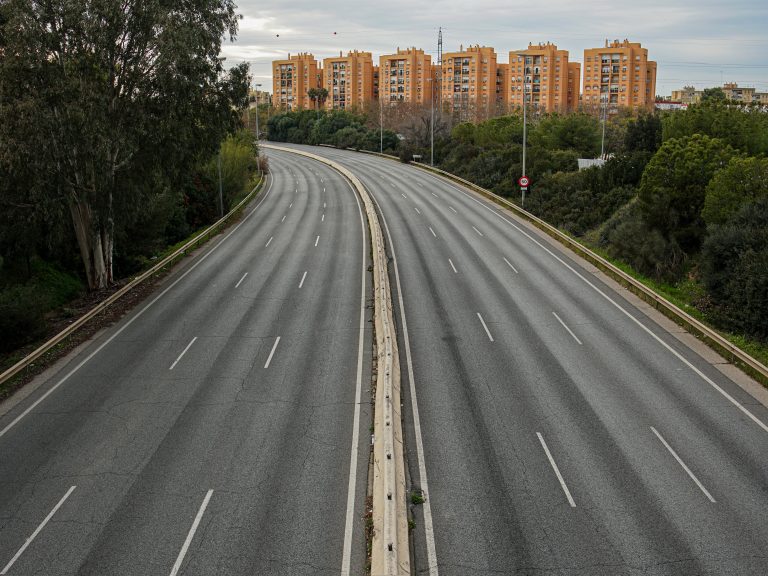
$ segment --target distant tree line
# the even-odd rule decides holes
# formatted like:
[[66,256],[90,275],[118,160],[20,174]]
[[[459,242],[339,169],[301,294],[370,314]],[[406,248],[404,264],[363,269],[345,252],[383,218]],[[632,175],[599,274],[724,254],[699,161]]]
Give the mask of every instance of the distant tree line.
[[255,172],[253,137],[240,131],[240,112],[247,104],[248,69],[246,64],[225,71],[219,54],[223,38],[236,35],[238,19],[233,0],[202,0],[192,3],[175,0],[55,0],[43,3],[24,0],[6,0],[0,3],[0,351],[11,349],[34,337],[41,330],[45,313],[86,289],[99,290],[140,269],[149,258],[219,217],[218,157],[221,153],[225,210]]

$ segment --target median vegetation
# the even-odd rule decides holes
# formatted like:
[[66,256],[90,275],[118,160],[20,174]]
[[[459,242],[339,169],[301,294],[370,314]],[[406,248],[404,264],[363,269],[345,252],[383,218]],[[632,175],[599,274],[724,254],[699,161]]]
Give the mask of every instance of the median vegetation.
[[[683,111],[631,114],[626,111],[608,118],[604,133],[600,118],[586,114],[530,116],[528,128],[527,171],[533,183],[524,202],[526,209],[617,262],[628,271],[645,280],[693,314],[730,334],[764,362],[768,361],[768,113],[758,108],[712,99]],[[523,124],[521,115],[513,114],[478,123],[452,123],[446,117],[435,120],[435,165],[519,203],[520,193],[516,182],[522,171]],[[336,112],[319,114],[320,120],[296,122],[302,114],[316,119],[315,111],[273,116],[269,125],[271,139],[340,145],[343,136],[333,127],[353,125],[361,135],[358,148],[379,150],[370,144],[371,133],[378,135],[378,116]],[[400,123],[387,151],[408,161],[415,153],[430,159],[428,111],[420,111],[411,122]],[[579,171],[577,158],[597,158],[603,145],[608,155],[604,165]],[[290,129],[272,131],[290,124]]]

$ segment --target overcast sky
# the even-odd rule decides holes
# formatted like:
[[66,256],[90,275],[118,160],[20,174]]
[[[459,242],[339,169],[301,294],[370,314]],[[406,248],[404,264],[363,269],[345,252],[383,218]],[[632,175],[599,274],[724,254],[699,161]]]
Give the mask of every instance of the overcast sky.
[[270,2],[239,0],[238,11],[243,15],[237,40],[223,48],[228,64],[250,61],[254,82],[263,83],[263,89],[271,91],[271,60],[286,58],[288,53],[312,52],[318,60],[354,49],[372,51],[375,64],[381,54],[392,53],[399,47],[415,46],[432,55],[435,62],[438,28],[442,26],[444,52],[457,51],[460,45],[480,44],[495,48],[499,62],[508,62],[508,51],[527,47],[528,43],[551,42],[569,51],[570,61],[583,62],[583,49],[603,46],[606,39],[628,39],[648,47],[649,59],[658,61],[657,94],[670,95],[672,90],[688,84],[701,88],[732,81],[768,92],[768,0],[634,0],[603,0],[516,2],[497,0],[476,0],[424,2],[398,0],[370,3],[363,1],[334,0],[327,2],[301,0]]

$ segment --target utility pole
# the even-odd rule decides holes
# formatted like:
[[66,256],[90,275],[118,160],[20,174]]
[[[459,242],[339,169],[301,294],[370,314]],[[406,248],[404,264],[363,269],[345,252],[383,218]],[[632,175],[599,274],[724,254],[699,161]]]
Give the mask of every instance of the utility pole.
[[[522,162],[522,176],[526,176],[526,157],[527,135],[527,83],[524,81],[523,88],[523,120],[524,124],[523,129],[523,139]],[[521,207],[524,208],[525,195],[525,191],[524,187],[521,191]]]
[[606,123],[607,105],[606,98],[601,96],[602,106],[603,104],[602,125],[601,150],[600,158],[604,159],[605,150],[604,152],[605,144],[605,129]]
[[[528,67],[528,56],[524,53],[515,53],[515,56],[523,59],[523,68],[524,72],[523,79],[523,133],[522,166],[522,177],[526,177],[526,158],[527,136],[527,88],[528,84],[527,80],[527,76],[529,72]],[[521,207],[524,208],[525,196],[525,187],[521,185]]]
[[259,127],[259,92],[258,88],[263,84],[259,83],[255,84],[256,90],[256,136],[257,146],[260,138]]
[[438,45],[437,62],[438,82],[438,86],[439,108],[441,115],[443,110],[442,101],[442,70],[443,48],[442,30],[440,26],[438,34]]

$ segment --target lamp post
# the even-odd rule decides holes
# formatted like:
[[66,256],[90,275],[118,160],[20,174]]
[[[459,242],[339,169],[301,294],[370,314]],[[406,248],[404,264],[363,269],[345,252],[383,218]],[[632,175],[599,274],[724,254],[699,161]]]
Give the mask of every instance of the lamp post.
[[600,158],[603,159],[604,157],[605,134],[605,130],[607,109],[607,96],[601,95],[601,101],[603,110],[602,119],[602,126],[601,149]]
[[[523,59],[523,102],[522,106],[523,110],[523,138],[522,161],[522,172],[521,176],[526,177],[526,158],[527,136],[527,74],[528,72],[527,67],[528,63],[526,54],[516,54],[516,56]],[[521,187],[521,207],[524,208],[525,194],[525,187]]]
[[380,74],[379,87],[379,94],[380,116],[380,153],[383,154],[383,103],[381,83],[381,76]]
[[258,88],[262,86],[261,82],[254,85],[256,88],[256,136],[257,144],[258,146],[259,136],[259,92]]

